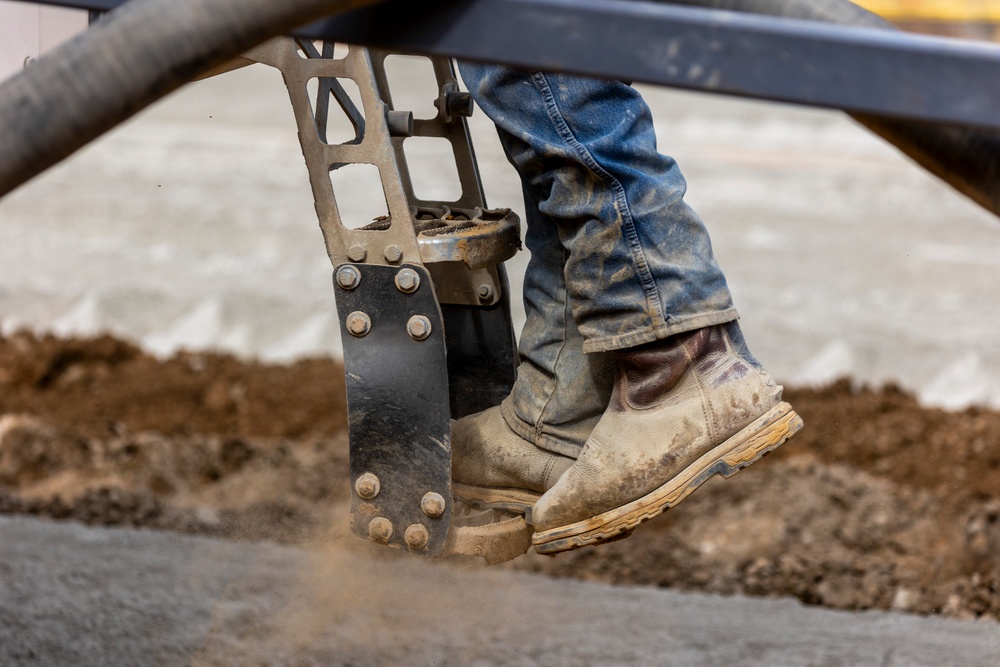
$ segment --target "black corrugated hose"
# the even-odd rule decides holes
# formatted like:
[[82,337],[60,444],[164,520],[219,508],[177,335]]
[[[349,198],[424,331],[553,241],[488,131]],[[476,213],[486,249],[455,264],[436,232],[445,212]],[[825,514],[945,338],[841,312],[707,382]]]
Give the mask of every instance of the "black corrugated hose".
[[[854,119],[895,146],[926,169],[994,214],[1000,215],[1000,134],[977,129],[950,127],[862,114],[851,114]],[[677,4],[827,22],[848,26],[884,29],[895,29],[892,25],[880,17],[846,0],[661,0]]]
[[26,70],[0,85],[0,193],[1,197],[155,101],[208,70],[227,61],[267,39],[324,16],[345,11],[379,0],[134,0],[110,13],[87,32],[43,57]]

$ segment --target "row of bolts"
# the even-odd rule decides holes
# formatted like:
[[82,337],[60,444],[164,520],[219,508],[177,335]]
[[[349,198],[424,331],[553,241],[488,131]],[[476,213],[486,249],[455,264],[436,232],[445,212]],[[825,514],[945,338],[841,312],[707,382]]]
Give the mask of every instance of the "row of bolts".
[[[346,327],[351,336],[362,337],[369,333],[372,325],[370,317],[365,312],[355,311],[349,314],[346,321]],[[412,340],[421,341],[429,337],[432,331],[431,321],[423,315],[417,315],[410,318],[407,323],[407,331]],[[403,268],[396,275],[395,284],[402,293],[409,294],[416,292],[420,285],[420,275],[411,268]],[[361,278],[360,272],[354,266],[343,266],[337,272],[336,279],[339,286],[345,290],[353,290],[360,284]],[[403,255],[397,245],[389,245],[384,254],[389,262],[399,262]],[[480,285],[478,292],[480,300],[487,303],[492,301],[495,293],[490,285]],[[362,246],[353,246],[347,255],[354,261],[364,261],[367,254]]]
[[[353,311],[346,318],[346,328],[351,335],[359,338],[369,334],[372,325],[370,317],[366,313],[359,311]],[[410,318],[407,324],[407,331],[410,337],[417,341],[422,341],[430,336],[432,329],[431,321],[423,315],[417,315]],[[420,286],[420,277],[413,269],[403,268],[397,274],[395,278],[396,287],[402,292],[408,294],[415,292]],[[361,278],[360,272],[354,266],[344,266],[339,269],[336,276],[337,284],[345,290],[353,290],[360,284]]]
[[[363,473],[357,480],[355,484],[355,490],[362,499],[370,501],[377,497],[381,489],[381,485],[378,477],[371,473]],[[391,539],[394,529],[393,525],[390,520],[384,517],[375,517],[369,522],[368,529],[369,535],[372,540],[385,544]],[[417,550],[424,548],[429,541],[429,534],[427,528],[418,522],[407,527],[404,533],[404,541],[410,549]],[[424,514],[431,518],[439,518],[444,514],[446,506],[444,497],[435,492],[428,492],[423,496],[420,506]]]

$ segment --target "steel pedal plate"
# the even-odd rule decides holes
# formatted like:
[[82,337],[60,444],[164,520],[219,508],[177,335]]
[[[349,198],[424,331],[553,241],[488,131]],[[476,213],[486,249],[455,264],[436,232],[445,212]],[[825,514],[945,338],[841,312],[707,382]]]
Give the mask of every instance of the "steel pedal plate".
[[[443,321],[430,277],[423,267],[414,265],[391,266],[347,264],[338,266],[334,279],[338,312],[341,321],[347,389],[352,494],[351,525],[355,535],[431,557],[442,553],[447,542],[452,511],[449,394]],[[408,294],[396,285],[397,274],[409,270],[419,278],[418,287]],[[412,318],[423,318],[429,329],[425,338],[415,339],[407,329]],[[356,270],[357,284],[337,279],[341,271]]]

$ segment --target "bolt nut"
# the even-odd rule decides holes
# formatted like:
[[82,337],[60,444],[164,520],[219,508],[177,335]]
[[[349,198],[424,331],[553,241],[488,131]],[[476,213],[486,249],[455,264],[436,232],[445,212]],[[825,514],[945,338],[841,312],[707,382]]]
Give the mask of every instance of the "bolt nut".
[[397,287],[401,292],[409,294],[417,291],[420,285],[420,277],[418,273],[412,269],[404,268],[397,273],[395,277],[395,283]]
[[429,337],[432,330],[432,326],[430,320],[424,316],[418,315],[410,318],[407,324],[407,331],[411,338],[417,341],[422,341]]
[[490,303],[494,300],[495,294],[493,287],[487,284],[484,284],[479,286],[477,293],[480,300],[485,303]]
[[355,489],[358,494],[362,499],[371,500],[375,498],[380,493],[380,480],[373,473],[364,473],[356,480]]
[[383,255],[387,262],[394,264],[402,260],[403,253],[401,249],[398,245],[392,244],[385,248]]
[[360,272],[354,266],[343,266],[336,272],[336,280],[338,285],[345,290],[353,290],[360,284],[361,280]]
[[420,524],[412,524],[406,528],[404,535],[404,541],[411,550],[419,550],[424,548],[429,542],[429,534],[426,527]]
[[383,517],[376,517],[369,522],[368,530],[370,538],[375,541],[384,544],[388,543],[392,536],[394,530],[391,521]]
[[432,518],[437,518],[443,515],[445,511],[446,505],[444,497],[436,492],[428,492],[423,497],[421,501],[421,508],[425,515]]
[[372,325],[370,317],[365,313],[358,311],[354,311],[348,315],[346,325],[349,332],[352,336],[359,337],[363,337],[369,333]]
[[350,260],[354,262],[364,262],[367,257],[367,249],[361,245],[357,244],[352,246],[347,250],[347,255]]

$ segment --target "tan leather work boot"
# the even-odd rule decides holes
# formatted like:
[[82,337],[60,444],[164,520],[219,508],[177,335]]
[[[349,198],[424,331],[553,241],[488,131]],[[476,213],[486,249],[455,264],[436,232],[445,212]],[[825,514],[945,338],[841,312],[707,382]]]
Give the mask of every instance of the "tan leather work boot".
[[680,502],[715,473],[728,477],[779,446],[799,430],[803,422],[787,403],[781,402],[781,390],[748,351],[736,322],[678,335],[643,346],[617,352],[618,367],[610,405],[591,434],[576,463],[539,499],[532,511],[535,551],[549,554],[626,537],[638,525]]
[[454,497],[476,506],[523,514],[548,490],[573,463],[574,459],[549,452],[521,437],[511,429],[502,415],[500,405],[453,422],[451,431],[453,486]]

